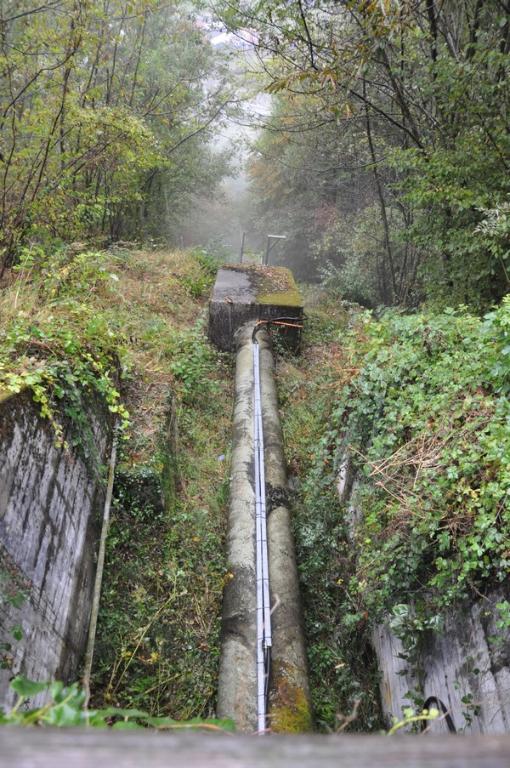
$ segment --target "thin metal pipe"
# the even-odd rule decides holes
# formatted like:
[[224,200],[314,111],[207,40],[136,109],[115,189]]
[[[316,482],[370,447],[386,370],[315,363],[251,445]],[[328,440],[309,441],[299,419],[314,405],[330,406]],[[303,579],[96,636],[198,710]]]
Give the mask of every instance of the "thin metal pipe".
[[[259,450],[260,454],[259,467],[260,496],[261,500],[260,512],[261,524],[262,554],[262,568],[263,588],[264,610],[264,633],[266,646],[270,648],[272,639],[271,624],[269,582],[268,550],[267,537],[267,515],[265,485],[265,470],[264,443],[261,396],[260,381],[260,367],[258,363],[257,368],[257,387],[259,396],[258,419]],[[257,357],[259,357],[259,347],[257,343]]]
[[253,346],[254,412],[254,464],[256,549],[257,641],[256,667],[257,671],[257,729],[259,733],[265,732],[267,727],[267,700],[269,680],[270,650],[272,642],[267,537],[264,443],[260,379],[260,359],[258,342],[254,339]]
[[[260,531],[261,498],[260,494],[259,473],[260,469],[259,464],[260,460],[257,405],[257,397],[255,388],[254,405],[254,446],[255,502],[256,550],[256,662],[257,694],[257,728],[258,732],[264,731],[266,726],[266,701],[264,693],[264,674],[265,670],[263,648],[263,636],[264,632],[263,621],[262,551]],[[254,372],[256,364],[254,355]]]
[[84,708],[88,707],[90,696],[90,683],[95,644],[99,608],[106,550],[106,542],[109,526],[117,452],[117,429],[115,424],[113,430],[111,453],[109,464],[107,484],[103,513],[103,517],[94,585],[93,597],[84,663],[84,669],[82,680],[85,695]]

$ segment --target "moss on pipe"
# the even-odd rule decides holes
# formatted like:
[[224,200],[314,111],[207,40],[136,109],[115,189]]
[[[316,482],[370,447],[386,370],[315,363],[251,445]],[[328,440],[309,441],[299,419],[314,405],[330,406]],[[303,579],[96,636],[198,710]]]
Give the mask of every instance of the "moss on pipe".
[[293,682],[295,678],[299,677],[300,671],[292,668],[290,664],[280,663],[273,666],[271,689],[272,689],[270,705],[270,726],[272,731],[276,733],[302,733],[311,731],[313,727],[313,721],[308,691]]

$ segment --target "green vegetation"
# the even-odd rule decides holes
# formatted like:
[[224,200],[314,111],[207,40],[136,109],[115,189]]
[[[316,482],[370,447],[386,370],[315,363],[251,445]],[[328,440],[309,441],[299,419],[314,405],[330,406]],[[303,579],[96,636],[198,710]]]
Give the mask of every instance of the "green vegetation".
[[[101,728],[109,727],[118,730],[129,730],[150,727],[158,730],[197,729],[232,731],[234,727],[232,721],[215,719],[205,720],[194,719],[184,723],[163,717],[154,717],[140,710],[111,707],[99,710],[88,709],[85,705],[85,693],[77,683],[67,686],[60,682],[34,682],[19,676],[11,682],[11,688],[18,694],[18,700],[12,709],[3,715],[0,711],[0,725],[71,727],[83,726]],[[48,701],[40,707],[30,709],[31,698],[43,692],[47,695]]]
[[94,252],[72,255],[61,252],[51,262],[40,252],[27,254],[18,267],[19,277],[11,290],[4,292],[0,298],[3,322],[0,331],[0,388],[6,393],[15,394],[26,388],[31,389],[33,398],[40,406],[41,415],[51,420],[59,443],[63,440],[62,416],[68,417],[74,425],[74,440],[84,443],[87,433],[84,414],[84,399],[94,393],[106,403],[110,412],[119,415],[124,431],[128,424],[128,413],[121,403],[118,388],[119,354],[123,340],[117,329],[109,320],[107,313],[97,314],[94,303],[83,299],[85,292],[105,303],[114,293],[117,276],[109,270],[115,268],[115,259],[110,260],[109,268],[104,254]]
[[463,303],[483,312],[510,290],[508,205],[509,183],[509,73],[510,29],[508,5],[500,0],[474,0],[416,3],[314,0],[291,4],[283,0],[256,0],[248,5],[240,0],[226,0],[217,4],[228,29],[256,28],[256,50],[264,65],[261,75],[266,89],[272,95],[271,114],[254,142],[250,166],[255,225],[261,239],[270,230],[287,235],[277,254],[306,280],[311,273],[332,275],[346,298],[372,306],[377,304],[415,306],[425,298],[441,307]]
[[361,372],[345,390],[332,417],[337,452],[349,451],[364,480],[357,499],[365,513],[356,534],[359,550],[355,573],[347,588],[354,608],[344,621],[357,621],[366,611],[374,621],[390,610],[394,615],[394,625],[411,645],[423,629],[440,627],[445,607],[506,581],[510,559],[510,409],[508,397],[510,389],[510,302],[506,298],[500,307],[481,320],[462,311],[405,316],[389,312],[379,321],[364,317],[351,338],[361,356]]
[[38,242],[49,250],[75,239],[120,239],[177,238],[194,195],[210,193],[228,168],[224,154],[210,150],[212,120],[218,120],[227,101],[223,86],[207,94],[203,85],[208,78],[221,78],[222,61],[204,36],[192,4],[151,0],[118,0],[94,1],[56,0],[38,7],[28,0],[4,0],[0,13],[1,38],[0,51],[0,111],[2,115],[0,222],[0,276],[6,267],[17,262],[25,246]]
[[[197,330],[183,332],[178,339],[181,343],[170,363],[180,393],[177,414],[179,435],[176,458],[168,455],[168,444],[143,460],[139,457],[140,437],[126,454],[117,474],[112,524],[107,549],[107,565],[98,633],[94,685],[94,701],[143,707],[153,714],[167,714],[182,720],[214,711],[219,645],[221,595],[226,571],[224,556],[225,513],[228,496],[227,454],[230,435],[230,412],[225,407],[225,397],[229,397],[231,375]],[[175,492],[162,501],[162,477],[172,458],[176,459]]]
[[[200,220],[229,213],[217,184],[232,171],[233,146],[214,151],[213,133],[227,113],[240,123],[261,120],[247,163],[251,191],[232,208],[243,209],[258,250],[270,231],[285,234],[274,254],[307,280],[321,278],[321,287],[307,289],[308,318],[302,359],[279,350],[279,388],[288,459],[295,490],[295,527],[316,722],[321,730],[377,730],[382,722],[369,632],[388,615],[411,663],[426,633],[440,630],[447,611],[506,584],[510,558],[510,118],[510,12],[506,0],[450,0],[415,3],[315,0],[217,0],[213,23],[200,3],[153,0],[55,0],[39,7],[28,0],[3,0],[0,17],[0,400],[26,392],[37,402],[61,449],[77,448],[102,477],[87,412],[97,404],[121,435],[92,689],[94,711],[85,710],[79,686],[15,680],[20,702],[1,722],[173,727],[174,722],[213,715],[219,652],[220,606],[226,571],[224,552],[233,360],[210,348],[204,333],[205,304],[218,265],[207,249],[178,250],[156,245],[201,237]],[[250,265],[234,266],[250,273],[262,303],[300,304],[290,272]],[[248,29],[260,68],[240,87],[243,54],[209,42],[217,20],[234,33]],[[9,600],[23,600],[28,588],[7,557],[0,578]],[[339,499],[337,479],[347,460],[357,480],[353,498],[360,520]],[[297,691],[279,714],[282,729],[308,718]],[[510,599],[497,605],[495,649],[510,630]],[[257,117],[246,91],[256,86],[271,96],[269,114]],[[1,647],[1,664],[8,667],[22,630],[16,624]],[[44,690],[53,698],[46,707],[26,712],[29,697]],[[408,712],[393,730],[430,716]],[[207,195],[219,190],[209,214]],[[144,251],[128,241],[151,243]]]
[[[99,704],[141,707],[155,716],[167,715],[183,720],[214,711],[216,673],[219,656],[220,605],[225,569],[223,540],[225,529],[230,410],[224,406],[231,396],[231,364],[210,347],[203,333],[203,303],[216,267],[203,251],[191,255],[173,254],[149,257],[135,268],[143,271],[143,289],[139,293],[135,282],[129,287],[131,333],[139,348],[133,350],[135,370],[128,384],[127,400],[132,414],[133,428],[118,469],[97,642],[93,700]],[[203,287],[198,299],[198,285]]]
[[[319,722],[334,729],[338,713],[348,716],[357,700],[355,728],[370,729],[379,724],[374,690],[378,679],[369,648],[369,630],[388,613],[412,661],[423,631],[440,629],[445,610],[465,598],[476,596],[504,581],[508,572],[510,528],[508,513],[510,450],[508,397],[510,370],[507,364],[510,327],[508,300],[482,321],[464,312],[410,316],[388,313],[379,320],[358,313],[351,331],[333,329],[332,315],[326,312],[328,337],[342,338],[342,346],[333,345],[321,360],[315,313],[309,309],[312,325],[309,346],[304,351],[306,373],[286,362],[281,383],[287,446],[292,465],[300,477],[296,529],[315,705]],[[350,543],[347,511],[340,506],[337,489],[339,460],[349,452],[363,482],[355,500],[365,514],[356,529],[356,548]],[[501,633],[508,630],[506,601],[498,605]],[[310,358],[319,361],[319,372],[306,366]]]
[[230,433],[231,361],[211,348],[203,331],[204,305],[217,265],[206,252],[132,251],[117,249],[105,252],[62,251],[48,259],[37,251],[19,265],[14,282],[2,292],[2,345],[0,374],[3,387],[12,393],[29,387],[60,441],[71,418],[73,442],[88,450],[85,407],[88,396],[99,396],[123,422],[121,460],[117,467],[101,612],[99,618],[92,696],[98,706],[144,709],[150,717],[164,716],[182,720],[213,713],[219,648],[220,602],[225,574],[224,545]]
[[[510,410],[508,396],[510,385],[510,303],[506,298],[500,307],[481,320],[464,310],[412,315],[387,312],[379,319],[359,309],[353,311],[325,293],[308,296],[307,309],[309,320],[302,362],[292,358],[279,362],[279,387],[288,459],[296,487],[295,532],[303,598],[313,701],[319,727],[338,730],[348,722],[349,729],[372,730],[381,727],[377,690],[378,674],[370,648],[370,630],[388,615],[411,663],[415,663],[424,633],[441,629],[446,611],[506,583],[510,556]],[[341,505],[337,489],[340,464],[349,454],[359,485],[352,503],[363,513],[353,532],[349,509]],[[508,600],[497,604],[499,636],[492,639],[495,648],[509,630]]]

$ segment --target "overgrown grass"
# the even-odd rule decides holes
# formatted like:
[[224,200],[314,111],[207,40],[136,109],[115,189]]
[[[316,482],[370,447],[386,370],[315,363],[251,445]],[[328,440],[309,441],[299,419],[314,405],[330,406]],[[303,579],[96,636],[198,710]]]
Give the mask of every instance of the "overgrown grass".
[[[223,543],[227,494],[232,381],[230,360],[211,348],[204,334],[205,306],[217,265],[206,252],[116,250],[79,254],[63,251],[50,257],[40,251],[29,254],[0,296],[2,351],[0,355],[0,387],[13,392],[29,386],[45,415],[52,419],[58,439],[61,412],[66,406],[79,410],[81,392],[97,391],[124,420],[121,460],[117,468],[114,501],[99,622],[92,689],[93,705],[143,708],[150,716],[170,716],[180,720],[214,713],[219,642],[220,603],[225,569]],[[177,416],[178,434],[169,434],[171,412]]]
[[[196,254],[142,264],[144,289],[139,293],[134,282],[129,287],[131,306],[136,302],[139,318],[134,313],[132,335],[140,341],[134,351],[128,394],[134,428],[124,451],[116,485],[113,520],[107,554],[107,567],[100,619],[93,691],[95,703],[142,707],[154,715],[169,715],[179,720],[214,714],[219,647],[220,609],[225,568],[224,553],[225,516],[228,488],[228,457],[230,438],[231,361],[211,348],[204,334],[204,302],[213,278],[214,266],[202,251]],[[174,396],[178,436],[167,441],[169,386]],[[164,493],[167,480],[161,479],[170,472],[171,493]]]
[[160,477],[164,467],[163,452],[147,462],[133,464],[129,453],[125,456],[116,486],[113,521],[108,544],[106,573],[98,636],[94,701],[98,704],[120,704],[141,707],[156,715],[169,715],[178,719],[213,715],[215,703],[217,667],[219,658],[220,607],[225,572],[224,549],[225,513],[228,495],[228,449],[230,437],[230,411],[224,406],[230,395],[230,373],[217,354],[215,378],[196,381],[192,390],[188,377],[184,381],[181,400],[178,406],[179,440],[176,493],[170,504],[162,502]]

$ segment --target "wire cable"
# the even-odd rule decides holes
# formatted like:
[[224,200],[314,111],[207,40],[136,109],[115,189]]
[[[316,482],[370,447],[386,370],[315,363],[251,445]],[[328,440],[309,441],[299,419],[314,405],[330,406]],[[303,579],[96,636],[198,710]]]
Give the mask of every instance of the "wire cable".
[[267,728],[267,705],[269,686],[272,638],[267,535],[267,519],[265,481],[264,435],[263,430],[260,376],[260,348],[256,338],[253,342],[253,369],[254,391],[253,403],[254,421],[254,465],[256,552],[256,629],[257,633],[256,644],[257,700],[257,733],[264,733]]

